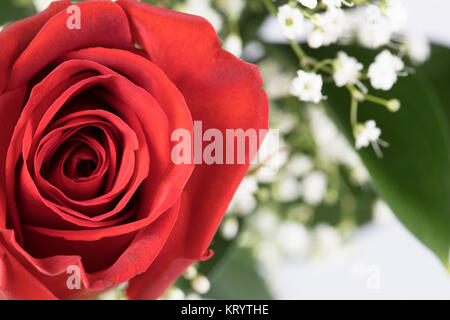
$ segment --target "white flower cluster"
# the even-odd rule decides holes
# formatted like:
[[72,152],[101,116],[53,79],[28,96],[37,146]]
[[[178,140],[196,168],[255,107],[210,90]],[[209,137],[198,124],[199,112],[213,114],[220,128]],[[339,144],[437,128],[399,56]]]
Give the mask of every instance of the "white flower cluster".
[[[360,124],[357,119],[358,103],[368,101],[382,105],[390,111],[395,112],[400,108],[400,103],[397,99],[387,100],[369,94],[369,89],[363,82],[367,79],[373,89],[386,91],[391,90],[397,81],[399,76],[406,76],[409,70],[405,65],[402,59],[404,54],[408,54],[412,62],[416,64],[424,62],[430,55],[430,45],[424,36],[409,36],[399,40],[397,33],[403,30],[407,22],[408,16],[408,8],[405,0],[388,0],[358,1],[356,5],[352,2],[340,0],[296,0],[279,7],[277,17],[283,33],[289,40],[299,58],[302,69],[297,71],[297,75],[291,82],[290,93],[305,102],[319,103],[327,97],[322,93],[323,75],[332,77],[337,87],[346,87],[350,92],[352,99],[352,123],[356,147],[358,149],[372,145],[378,155],[382,155],[378,145],[388,145],[380,140],[381,130],[376,127],[374,119]],[[307,45],[312,48],[317,48],[335,43],[339,41],[346,42],[356,39],[363,46],[374,49],[386,46],[392,49],[383,49],[367,68],[354,57],[349,56],[344,52],[339,52],[335,58],[319,61],[311,57],[307,56],[295,40],[304,35],[308,23],[312,25],[312,29],[307,36]]]

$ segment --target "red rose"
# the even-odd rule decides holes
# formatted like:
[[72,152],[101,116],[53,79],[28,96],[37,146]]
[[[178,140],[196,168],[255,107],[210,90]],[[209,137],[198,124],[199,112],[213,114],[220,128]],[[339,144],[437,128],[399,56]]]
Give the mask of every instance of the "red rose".
[[[209,244],[237,187],[247,171],[252,152],[248,152],[246,164],[176,164],[171,158],[171,151],[177,143],[170,138],[175,129],[193,132],[193,121],[201,121],[204,130],[214,128],[225,134],[226,129],[266,129],[268,120],[267,98],[261,87],[261,79],[256,67],[241,61],[222,49],[218,37],[209,23],[201,18],[129,0],[115,2],[89,1],[70,7],[70,1],[54,2],[46,11],[8,26],[0,34],[0,124],[0,298],[23,299],[83,298],[93,296],[110,287],[129,280],[128,294],[131,299],[151,299],[159,297],[191,263],[210,257]],[[81,288],[67,286],[67,279],[76,268],[81,274]]]

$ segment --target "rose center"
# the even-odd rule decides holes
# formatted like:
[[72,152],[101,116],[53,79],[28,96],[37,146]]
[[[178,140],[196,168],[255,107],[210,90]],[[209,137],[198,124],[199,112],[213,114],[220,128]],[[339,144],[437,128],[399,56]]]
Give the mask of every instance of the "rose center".
[[91,160],[84,160],[82,159],[77,162],[75,167],[74,178],[85,178],[90,176],[96,167],[95,161]]

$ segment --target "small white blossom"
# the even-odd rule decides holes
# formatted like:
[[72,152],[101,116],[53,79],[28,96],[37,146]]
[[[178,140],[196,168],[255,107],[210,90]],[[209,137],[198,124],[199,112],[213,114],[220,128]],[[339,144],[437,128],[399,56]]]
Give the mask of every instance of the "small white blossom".
[[252,177],[245,177],[238,188],[229,206],[229,211],[237,213],[241,215],[246,215],[250,213],[256,208],[257,202],[254,196],[255,193],[258,189],[258,184],[256,178]]
[[242,40],[237,34],[231,33],[225,40],[223,46],[223,48],[231,53],[237,57],[240,57],[242,54]]
[[189,280],[190,280],[194,279],[197,275],[198,273],[197,268],[192,265],[188,267],[184,273],[184,277]]
[[353,84],[357,83],[360,76],[360,72],[363,68],[363,65],[357,61],[354,57],[350,57],[342,51],[338,53],[337,58],[335,64],[335,71],[333,75],[334,80],[337,86],[341,87],[347,84]]
[[351,146],[324,110],[312,106],[308,106],[307,111],[312,133],[315,141],[320,158],[346,165],[352,168],[359,158],[358,156]]
[[239,223],[236,217],[231,217],[225,219],[221,226],[221,233],[224,239],[229,240],[235,239],[237,235],[239,230]]
[[320,48],[320,47],[324,45],[325,39],[325,34],[319,29],[315,29],[308,35],[307,42],[308,46],[314,49]]
[[225,14],[233,19],[238,19],[240,16],[246,5],[245,0],[220,0],[218,1],[218,5],[225,13]]
[[400,57],[397,56],[392,54],[389,50],[385,49],[380,54],[379,53],[375,59],[375,62],[378,63],[386,64],[392,67],[394,71],[398,72],[404,69],[404,64]]
[[185,300],[202,300],[202,297],[196,293],[190,293],[187,295],[186,296]]
[[310,237],[308,232],[306,228],[302,225],[298,223],[290,222],[283,222],[279,227],[275,239],[278,245],[286,255],[298,257],[301,256],[305,257],[309,253],[310,245]]
[[310,9],[314,9],[317,5],[317,0],[296,0],[299,2],[304,6],[310,8]]
[[322,0],[322,3],[331,8],[339,8],[344,4],[350,7],[350,6],[354,6],[352,4],[344,0]]
[[377,155],[381,155],[378,145],[379,144],[385,145],[385,142],[380,139],[381,131],[376,125],[376,122],[373,120],[368,120],[364,125],[360,125],[355,129],[356,147],[358,149],[369,146],[371,143],[377,153]]
[[287,147],[286,143],[280,134],[279,130],[275,130],[271,129],[267,134],[257,154],[257,163],[255,164],[258,169],[255,176],[257,181],[263,183],[268,183],[272,182],[276,179],[279,169],[287,162],[289,155],[289,151]]
[[45,10],[53,1],[54,0],[33,0],[33,1],[35,7],[38,12]]
[[[269,111],[271,115],[270,123],[270,127],[277,130],[283,135],[289,134],[294,129],[295,129],[298,124],[298,120],[289,113],[281,110],[273,104],[272,104]],[[291,80],[290,78],[288,85],[289,88]]]
[[321,14],[317,14],[313,16],[312,21],[315,26],[315,28],[311,33],[308,38],[308,44],[313,48],[317,48],[321,46],[327,46],[331,44],[336,42],[343,33],[345,26],[345,15],[343,10],[334,8],[335,9],[328,9],[325,13]]
[[272,185],[272,194],[274,199],[281,202],[291,202],[299,198],[301,193],[301,185],[294,176],[288,175],[280,175],[277,182]]
[[300,177],[304,175],[310,171],[314,168],[314,163],[310,156],[299,154],[301,155],[295,155],[289,162],[287,166],[287,172],[296,177]]
[[248,61],[253,62],[257,61],[265,55],[265,49],[264,47],[260,42],[255,40],[256,41],[251,41],[247,43],[243,49],[243,54],[244,60]]
[[390,90],[396,82],[398,78],[397,73],[393,70],[391,66],[387,65],[384,65],[380,63],[374,63],[370,65],[368,73],[372,87],[376,89],[383,90]]
[[322,89],[323,81],[321,76],[314,73],[309,73],[302,70],[297,71],[297,77],[292,81],[290,91],[292,95],[297,96],[300,100],[304,101],[308,101],[318,103],[322,100]]
[[202,275],[199,275],[193,279],[191,283],[193,289],[200,294],[206,294],[210,289],[210,282],[207,277]]
[[281,261],[282,255],[278,246],[274,243],[273,239],[267,239],[263,238],[258,244],[256,252],[256,256],[259,261],[262,265],[264,269],[263,270],[270,273],[275,272],[279,270],[279,265]]
[[302,181],[302,194],[304,201],[308,204],[313,205],[317,205],[322,202],[322,201],[325,196],[327,189],[328,181],[327,177],[323,172],[319,171],[315,171],[308,174]]
[[386,90],[390,90],[396,82],[398,77],[398,73],[404,69],[404,63],[399,57],[392,55],[388,50],[384,50],[375,58],[375,62],[371,64],[369,68],[368,75],[370,79],[371,84],[375,89]]
[[406,52],[414,64],[420,64],[425,62],[429,57],[431,52],[431,48],[430,44],[428,40],[424,35],[416,34],[410,34],[406,37],[405,46]]
[[293,40],[295,39],[303,33],[304,25],[304,17],[301,11],[297,8],[293,7],[287,4],[279,7],[278,12],[277,19],[283,33],[286,38]]
[[170,289],[167,295],[167,300],[183,300],[185,299],[185,295],[183,291],[180,288],[174,287]]
[[278,214],[273,209],[266,207],[258,209],[258,210],[253,217],[253,223],[251,224],[256,230],[258,232],[263,235],[266,235],[273,232],[277,228],[279,221]]
[[361,23],[357,31],[358,37],[359,42],[364,46],[370,48],[377,48],[384,45],[388,44],[390,40],[392,33],[392,29],[388,20],[383,14],[378,6],[373,5],[369,5],[365,11],[361,20]]
[[292,79],[291,74],[282,71],[278,62],[271,59],[266,59],[259,63],[259,69],[264,80],[264,87],[266,92],[271,99],[275,99],[288,96],[289,94],[289,86]]
[[386,17],[393,32],[398,32],[402,30],[405,26],[407,22],[409,14],[408,7],[404,0],[386,0],[386,4],[381,6],[381,10]]

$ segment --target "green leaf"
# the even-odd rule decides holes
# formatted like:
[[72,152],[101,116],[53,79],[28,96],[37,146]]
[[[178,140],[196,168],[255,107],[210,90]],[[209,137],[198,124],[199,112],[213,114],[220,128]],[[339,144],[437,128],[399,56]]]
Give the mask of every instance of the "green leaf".
[[249,299],[262,300],[273,299],[269,291],[265,282],[259,274],[256,268],[257,264],[250,249],[236,246],[228,252],[228,256],[210,273],[209,278],[211,282],[211,290],[206,297],[213,299]]
[[[370,148],[359,151],[360,156],[371,174],[377,192],[386,201],[402,223],[419,239],[433,251],[448,268],[449,266],[450,228],[450,129],[449,124],[450,104],[448,88],[450,81],[450,50],[439,47],[434,47],[437,53],[426,66],[418,68],[416,74],[403,78],[388,92],[377,92],[376,95],[389,99],[396,98],[402,102],[402,109],[396,113],[391,113],[384,107],[368,102],[360,104],[358,119],[360,123],[373,118],[382,130],[382,138],[389,142],[390,146],[383,150],[384,156],[380,160]],[[338,125],[352,142],[349,108],[350,98],[346,90],[339,89],[332,85],[325,87],[325,93],[329,98],[326,103],[327,110]],[[345,47],[345,51],[361,60],[367,67],[376,53],[364,49]],[[331,56],[329,50],[326,56]]]
[[32,0],[16,0],[14,1],[2,1],[1,5],[0,16],[0,26],[9,23],[15,22],[15,21],[32,15],[36,13]]

